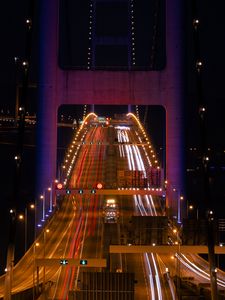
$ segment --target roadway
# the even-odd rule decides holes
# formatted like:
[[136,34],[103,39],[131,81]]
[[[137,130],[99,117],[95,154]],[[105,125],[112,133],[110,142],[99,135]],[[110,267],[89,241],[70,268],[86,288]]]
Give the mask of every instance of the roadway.
[[[209,283],[209,278],[204,274],[208,272],[208,264],[196,255],[183,255],[179,253],[176,258],[151,253],[137,254],[109,254],[109,244],[122,244],[126,245],[135,241],[130,230],[130,223],[132,215],[141,216],[159,216],[164,214],[165,205],[163,197],[147,195],[108,196],[92,194],[67,195],[59,198],[53,215],[43,223],[43,229],[31,247],[15,267],[13,272],[12,293],[16,293],[41,284],[46,285],[46,299],[67,299],[68,292],[82,290],[82,272],[88,271],[135,272],[135,299],[177,299],[175,288],[171,275],[177,275],[182,269],[182,276],[194,276],[197,284],[201,282]],[[96,188],[97,183],[102,183],[104,188],[116,188],[121,183],[118,179],[118,173],[126,171],[139,171],[146,175],[146,170],[151,166],[158,167],[158,162],[152,146],[144,130],[135,118],[127,122],[128,126],[120,126],[112,121],[108,125],[94,122],[91,115],[77,131],[65,156],[64,166],[65,186],[69,188],[90,189]],[[98,267],[89,268],[78,266],[61,265],[59,260],[65,258],[69,259],[102,258],[107,258],[108,265],[106,269]],[[57,258],[59,263],[51,267],[45,266],[37,267],[34,262],[39,258]],[[105,210],[108,199],[115,199],[116,206],[112,214],[117,213],[116,217]],[[170,225],[170,233],[171,239],[167,243],[176,243],[178,235],[174,230],[178,227]],[[4,275],[0,279],[0,298],[4,292]],[[221,282],[221,289],[224,284],[224,274],[218,271]],[[196,273],[197,268],[201,270],[200,275]]]

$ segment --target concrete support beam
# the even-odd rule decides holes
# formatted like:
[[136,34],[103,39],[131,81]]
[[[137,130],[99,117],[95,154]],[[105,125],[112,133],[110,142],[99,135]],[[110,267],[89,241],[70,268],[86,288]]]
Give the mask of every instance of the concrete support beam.
[[[109,253],[149,253],[166,254],[170,253],[173,254],[177,253],[192,254],[207,254],[208,252],[208,247],[203,245],[164,245],[160,246],[142,245],[139,246],[135,245],[128,246],[114,245],[110,245],[109,249]],[[225,247],[215,246],[215,254],[225,254]]]
[[[43,266],[49,266],[47,267],[56,266],[70,266],[89,267],[106,267],[106,259],[95,259],[91,258],[79,259],[75,259],[67,258],[69,259],[55,258],[39,258],[41,259],[36,259],[35,262],[36,267]],[[63,261],[66,263],[62,264],[62,262]]]

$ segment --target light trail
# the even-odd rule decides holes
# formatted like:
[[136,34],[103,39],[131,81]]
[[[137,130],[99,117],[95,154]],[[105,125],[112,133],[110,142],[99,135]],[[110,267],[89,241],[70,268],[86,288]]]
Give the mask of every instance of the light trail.
[[[46,258],[57,257],[81,258],[83,252],[83,255],[89,255],[93,253],[95,257],[103,254],[103,226],[98,228],[98,232],[95,233],[96,221],[97,219],[101,223],[100,211],[98,209],[100,206],[99,201],[95,195],[84,198],[79,194],[75,198],[65,197],[60,204],[60,208],[52,217],[46,225],[52,233],[48,241],[44,239],[44,243]],[[97,146],[96,139],[100,140],[101,136],[105,136],[104,128],[89,128],[83,123],[76,134],[76,140],[73,141],[73,147],[69,148],[68,154],[70,157],[66,159],[65,165],[68,183],[72,185],[76,185],[80,187],[81,185],[88,186],[103,176],[104,167],[103,163],[104,157],[105,144]],[[42,244],[43,234],[36,239],[36,242],[40,242],[41,247],[36,249],[34,246],[26,253],[21,261],[14,267],[14,273],[13,292],[20,291],[30,288],[36,280],[39,284],[50,281],[54,282],[52,289],[55,298],[66,299],[68,291],[75,285],[77,289],[77,281],[80,270],[76,267],[69,268],[57,266],[46,269],[46,281],[43,279],[44,275],[44,269],[40,266],[39,277],[39,281],[31,277],[35,258],[43,258],[43,246]],[[106,144],[111,143],[113,147],[118,146],[116,154],[123,158],[122,162],[126,163],[127,169],[131,171],[138,171],[145,176],[148,170],[147,168],[156,165],[152,150],[146,137],[140,130],[136,131],[127,127],[122,126],[114,129],[117,131],[118,145],[111,138]],[[142,281],[140,286],[145,287],[148,291],[148,299],[159,300],[165,297],[165,291],[168,298],[176,299],[171,277],[168,273],[168,280],[169,285],[164,286],[162,277],[163,271],[160,267],[159,261],[160,257],[152,253],[144,253],[142,261],[142,268],[139,275]],[[180,253],[176,255],[186,272],[190,274],[194,274],[199,282],[207,281],[211,280],[207,271],[207,265],[202,264],[199,258],[193,255],[187,256]],[[134,195],[133,201],[136,214],[144,216],[156,216],[161,214],[156,201],[152,196],[144,195],[145,196]],[[221,279],[217,277],[218,286],[225,288],[225,283],[220,272]],[[120,230],[122,227],[120,222],[116,231],[120,239]],[[121,256],[116,258],[118,265],[122,268]],[[92,250],[94,234],[97,236]],[[21,273],[26,268],[32,271],[27,270],[25,275]],[[114,156],[111,160],[109,166],[114,160]],[[116,172],[112,172],[116,179]],[[173,235],[171,240],[176,241]],[[90,174],[93,169],[94,175]],[[141,144],[137,146],[136,141]],[[126,212],[124,207],[124,216]],[[150,188],[149,182],[147,187]],[[100,247],[99,251],[96,250]]]
[[144,258],[146,262],[146,265],[148,270],[147,274],[148,272],[149,281],[150,285],[151,299],[154,300],[156,299],[155,292],[154,283],[153,278],[152,271],[148,255],[146,254],[148,253],[144,253]]
[[[177,258],[188,268],[197,275],[209,281],[210,281],[210,274],[205,271],[199,267],[194,263],[187,258],[186,255],[182,254],[180,254],[180,255],[176,253]],[[217,282],[221,287],[225,287],[225,281],[220,279],[221,278],[217,278]]]
[[[144,254],[144,258],[147,274],[148,272],[149,283],[151,295],[151,299],[153,300],[158,299],[158,300],[162,300],[162,292],[161,281],[160,283],[158,268],[157,268],[155,256],[151,253],[151,260],[153,263],[153,267],[155,276],[154,277],[156,284],[157,295],[156,297],[155,290],[155,284],[154,284],[152,268],[150,263],[150,259],[149,255],[146,253]],[[145,169],[143,160],[141,156],[139,148],[135,145],[125,145],[126,149],[128,164],[129,170],[135,171],[137,169],[138,171],[142,171],[145,177],[146,177],[146,171]],[[147,212],[145,208],[142,199],[140,195],[134,195],[133,198],[134,198],[135,208],[136,206],[141,214],[146,216],[149,215],[148,210]],[[156,212],[154,204],[152,199],[147,197],[148,202],[147,202],[149,205],[150,215],[156,215]],[[125,142],[129,143],[129,138],[127,132],[125,132],[125,133],[120,140],[118,136],[118,141]]]

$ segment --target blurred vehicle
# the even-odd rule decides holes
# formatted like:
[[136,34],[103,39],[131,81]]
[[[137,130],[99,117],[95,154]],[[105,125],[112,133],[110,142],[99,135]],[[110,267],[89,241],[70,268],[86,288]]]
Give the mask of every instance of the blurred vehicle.
[[117,223],[119,216],[118,204],[117,204],[115,199],[107,199],[104,205],[103,210],[103,214],[104,222],[107,223]]

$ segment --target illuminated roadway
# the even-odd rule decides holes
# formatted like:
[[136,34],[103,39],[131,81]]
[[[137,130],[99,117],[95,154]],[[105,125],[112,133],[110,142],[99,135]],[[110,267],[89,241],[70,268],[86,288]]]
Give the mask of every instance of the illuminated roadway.
[[[151,253],[137,254],[109,254],[109,244],[128,245],[134,242],[133,234],[129,230],[129,226],[132,216],[159,216],[164,214],[165,205],[163,197],[147,195],[116,195],[108,196],[91,193],[100,182],[105,189],[122,187],[128,184],[129,178],[124,183],[122,174],[138,171],[146,177],[147,170],[151,167],[157,169],[159,164],[149,139],[141,125],[135,116],[131,115],[121,122],[112,120],[100,122],[91,113],[85,120],[76,133],[66,154],[63,167],[64,177],[64,186],[68,189],[73,188],[90,190],[89,194],[74,194],[58,197],[57,206],[53,215],[43,223],[43,229],[33,245],[14,268],[12,284],[12,293],[16,293],[39,284],[45,284],[47,299],[67,299],[68,291],[77,291],[81,289],[81,272],[88,271],[135,272],[135,299],[177,299],[175,287],[170,275],[177,275],[178,267],[183,276],[193,276],[196,283],[209,283],[208,264],[197,255],[191,255],[177,254],[176,258],[166,255],[160,255]],[[107,258],[107,268],[97,267],[90,268],[68,265],[64,266],[60,265],[60,259],[86,259],[84,258],[95,259]],[[33,261],[44,258],[57,259],[58,263],[48,266],[41,265],[37,268]],[[173,244],[177,242],[178,234],[173,224],[168,227],[170,238],[167,242]],[[115,209],[107,210],[107,202],[111,198],[116,204]],[[4,275],[0,279],[0,297],[4,295]],[[225,286],[223,272],[218,272],[221,288]]]

